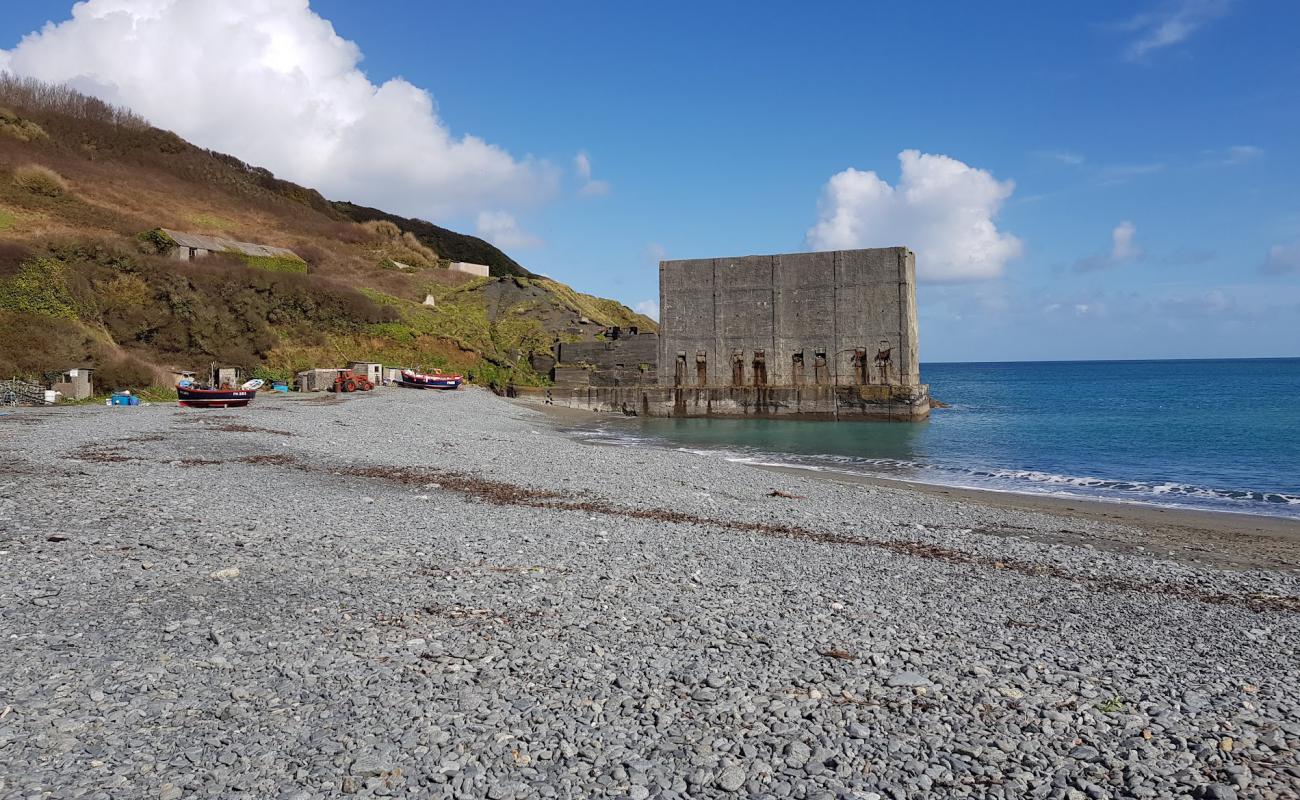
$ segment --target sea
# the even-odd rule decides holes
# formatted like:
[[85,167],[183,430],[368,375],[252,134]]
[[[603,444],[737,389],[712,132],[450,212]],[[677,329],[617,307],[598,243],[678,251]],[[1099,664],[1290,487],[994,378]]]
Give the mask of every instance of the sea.
[[646,445],[683,450],[706,458],[872,476],[946,486],[1285,517],[1300,520],[1300,358],[1276,359],[934,363],[922,364],[922,379],[948,408],[935,409],[926,423],[836,422],[759,419],[608,418],[573,433],[601,443]]

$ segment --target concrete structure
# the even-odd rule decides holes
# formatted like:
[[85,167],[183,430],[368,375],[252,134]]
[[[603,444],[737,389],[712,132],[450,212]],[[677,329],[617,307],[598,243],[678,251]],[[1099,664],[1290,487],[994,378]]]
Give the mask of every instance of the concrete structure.
[[65,399],[74,400],[84,400],[93,396],[93,369],[85,368],[75,368],[69,370],[61,375],[59,380],[52,383],[50,389],[61,394]]
[[490,273],[490,267],[486,265],[478,264],[467,262],[450,262],[448,269],[473,275],[480,277],[489,277]]
[[168,257],[178,260],[192,260],[208,256],[213,253],[228,252],[258,257],[275,257],[302,260],[298,255],[288,249],[199,234],[181,232],[167,229],[158,229],[177,245],[167,252]]
[[310,369],[296,373],[296,382],[298,391],[307,392],[325,391],[330,389],[334,384],[335,379],[340,370],[336,368],[330,369]]
[[383,381],[383,369],[382,364],[370,362],[359,362],[355,361],[349,363],[349,367],[353,374],[366,377],[373,384],[377,386],[382,385]]
[[430,293],[426,293],[426,296],[423,301],[422,305],[429,307],[436,307],[436,299],[434,295]]
[[216,374],[216,379],[218,387],[238,387],[243,381],[243,371],[237,367],[225,367],[223,368],[218,368]]
[[915,386],[920,384],[917,350],[918,329],[915,300],[915,256],[910,250],[894,248],[667,262],[660,263],[661,326],[659,384],[679,386],[851,386],[862,385]]
[[[613,328],[604,339],[591,342],[562,343],[557,346],[556,355],[555,381],[557,385],[624,386],[647,386],[656,384],[659,338],[655,333],[624,335]],[[585,372],[585,378],[577,374]]]
[[637,344],[624,351],[600,352],[605,342],[559,345],[554,389],[522,393],[558,405],[658,416],[796,416],[809,418],[918,420],[929,416],[928,388],[920,382],[915,284],[915,255],[905,247],[660,262],[661,330],[654,357],[653,377],[629,374],[628,368],[634,361],[640,369],[648,359]]

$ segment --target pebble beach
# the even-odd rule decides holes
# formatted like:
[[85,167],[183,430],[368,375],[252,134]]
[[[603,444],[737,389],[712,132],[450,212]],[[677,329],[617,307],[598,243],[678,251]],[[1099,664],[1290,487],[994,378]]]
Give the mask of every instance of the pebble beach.
[[[0,416],[0,636],[0,798],[444,797],[1060,798],[1300,798],[1300,573],[1287,539],[1274,536],[1259,551],[1285,557],[1234,560],[1228,551],[1255,547],[1249,536],[1166,528],[1149,516],[1073,514],[892,485],[830,481],[658,448],[591,446],[564,432],[551,417],[476,389],[444,393],[386,389],[355,396],[260,397],[249,409],[198,410],[166,405],[9,410]],[[1184,557],[1158,545],[1174,535],[1205,558]]]

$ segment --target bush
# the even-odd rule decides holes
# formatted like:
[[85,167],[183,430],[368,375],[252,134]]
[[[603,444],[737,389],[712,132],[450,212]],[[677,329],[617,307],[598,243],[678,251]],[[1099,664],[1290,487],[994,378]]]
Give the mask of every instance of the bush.
[[35,164],[29,164],[16,168],[14,175],[14,181],[16,185],[32,193],[52,197],[60,197],[68,191],[68,187],[63,178],[51,169]]
[[72,319],[77,316],[77,310],[66,280],[66,271],[63,264],[53,259],[39,257],[27,260],[19,266],[17,273],[0,282],[0,308],[21,313]]
[[48,138],[45,132],[36,122],[23,118],[6,108],[0,106],[0,132],[27,143],[36,139]]
[[149,387],[155,383],[155,372],[149,365],[134,356],[127,355],[119,357],[101,365],[96,371],[94,376],[95,382],[100,390],[116,391]]
[[393,222],[385,220],[374,220],[361,224],[365,229],[376,238],[383,239],[395,239],[400,237],[402,233],[401,229]]

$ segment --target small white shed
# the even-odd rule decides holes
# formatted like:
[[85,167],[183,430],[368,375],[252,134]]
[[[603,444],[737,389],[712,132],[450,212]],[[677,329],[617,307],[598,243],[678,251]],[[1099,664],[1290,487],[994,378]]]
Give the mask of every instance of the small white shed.
[[468,262],[451,262],[449,266],[449,270],[461,272],[481,277],[488,277],[490,274],[490,266]]
[[373,384],[377,386],[382,384],[383,376],[383,365],[379,363],[354,361],[349,363],[349,367],[353,374],[365,377]]

